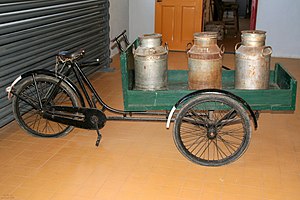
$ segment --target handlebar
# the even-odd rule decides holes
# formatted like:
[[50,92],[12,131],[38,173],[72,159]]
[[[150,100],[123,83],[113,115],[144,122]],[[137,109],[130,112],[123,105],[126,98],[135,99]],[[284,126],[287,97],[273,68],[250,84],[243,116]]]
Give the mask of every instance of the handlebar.
[[117,44],[117,46],[120,52],[124,52],[124,49],[121,44],[122,39],[124,40],[126,48],[128,48],[126,47],[130,44],[129,43],[128,39],[126,35],[126,30],[125,30],[122,32],[117,36],[110,41],[112,42],[116,42]]
[[117,36],[113,39],[112,38],[111,42],[115,42],[122,36],[126,33],[126,30],[125,30]]

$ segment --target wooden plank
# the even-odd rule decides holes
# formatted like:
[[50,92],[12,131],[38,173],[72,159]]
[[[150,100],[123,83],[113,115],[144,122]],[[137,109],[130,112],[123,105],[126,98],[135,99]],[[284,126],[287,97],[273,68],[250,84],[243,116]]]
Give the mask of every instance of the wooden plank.
[[297,80],[286,70],[284,68],[281,64],[277,63],[275,65],[275,71],[277,75],[275,78],[277,84],[280,88],[289,89],[290,89],[291,93],[291,110],[295,110],[296,104],[297,83]]
[[[278,89],[274,90],[226,90],[242,98],[255,110],[293,110],[291,103],[292,95],[292,91],[288,90],[279,90]],[[191,91],[183,90],[177,90],[155,91],[128,91],[128,102],[129,104],[126,110],[134,109],[135,110],[152,110],[163,109],[161,110],[169,109],[182,97],[192,92]]]

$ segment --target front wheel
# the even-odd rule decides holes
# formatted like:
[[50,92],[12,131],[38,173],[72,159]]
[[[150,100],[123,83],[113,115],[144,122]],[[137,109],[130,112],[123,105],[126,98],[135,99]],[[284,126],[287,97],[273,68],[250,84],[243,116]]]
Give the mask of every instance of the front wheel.
[[21,127],[27,132],[35,136],[46,137],[57,137],[65,135],[70,132],[74,128],[71,126],[49,120],[43,117],[43,110],[38,108],[42,106],[71,106],[76,107],[79,105],[75,94],[71,88],[66,84],[64,82],[60,82],[57,78],[45,75],[37,75],[33,77],[27,77],[16,87],[16,91],[12,101],[13,112],[16,120]]
[[223,95],[213,94],[204,94],[190,100],[180,109],[176,117],[174,126],[173,137],[175,143],[179,151],[188,159],[195,163],[206,166],[221,166],[237,160],[246,150],[249,144],[251,133],[251,129],[249,117],[247,113],[241,104],[229,97]]

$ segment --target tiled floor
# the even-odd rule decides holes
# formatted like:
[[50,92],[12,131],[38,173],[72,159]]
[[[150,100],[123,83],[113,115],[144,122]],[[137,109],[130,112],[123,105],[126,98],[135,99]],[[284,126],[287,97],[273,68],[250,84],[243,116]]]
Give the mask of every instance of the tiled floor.
[[[102,130],[103,136],[99,149],[94,146],[96,135],[95,131],[76,129],[66,136],[62,138],[49,139],[33,137],[25,133],[13,122],[0,129],[0,200],[80,200],[94,199],[109,200],[147,200],[164,200],[168,199],[181,200],[211,199],[226,200],[242,199],[265,200],[284,200],[299,199],[300,193],[300,127],[299,94],[297,104],[298,109],[293,113],[261,113],[258,130],[253,132],[249,149],[239,160],[229,165],[215,168],[199,166],[188,161],[177,151],[172,139],[172,128],[169,130],[165,129],[165,123],[137,122],[108,122]],[[110,73],[96,73],[92,78],[93,82],[103,98],[111,106],[122,109],[122,101],[121,78],[117,57],[111,67],[115,67],[115,71]],[[300,81],[300,59],[285,59],[273,58],[272,65],[278,61],[284,64],[295,77]],[[171,52],[169,64],[173,69],[186,68],[186,54]],[[234,68],[232,55],[225,55],[224,65]]]

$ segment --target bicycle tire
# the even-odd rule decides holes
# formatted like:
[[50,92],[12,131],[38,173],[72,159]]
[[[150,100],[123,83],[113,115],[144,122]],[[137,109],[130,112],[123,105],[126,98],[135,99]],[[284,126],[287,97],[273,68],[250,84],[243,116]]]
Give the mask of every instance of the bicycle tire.
[[[19,125],[28,133],[34,136],[45,137],[60,137],[65,135],[72,131],[74,127],[60,123],[49,120],[42,117],[41,111],[40,111],[33,107],[39,103],[38,97],[43,101],[47,93],[51,88],[53,86],[58,85],[58,91],[54,98],[51,101],[51,105],[71,105],[75,107],[79,105],[78,100],[76,95],[73,91],[68,85],[63,82],[59,83],[59,79],[57,78],[45,75],[36,75],[34,78],[35,82],[32,77],[27,77],[20,82],[16,87],[16,92],[12,99],[12,103],[13,113],[16,120]],[[26,103],[21,97],[27,99]]]
[[173,138],[177,148],[184,156],[194,163],[205,166],[220,166],[228,164],[238,159],[246,150],[248,148],[251,136],[251,131],[250,120],[248,114],[241,104],[233,99],[224,95],[210,94],[205,94],[194,98],[187,102],[179,111],[175,120],[173,132]]

